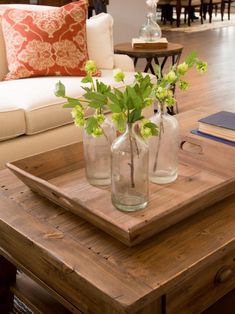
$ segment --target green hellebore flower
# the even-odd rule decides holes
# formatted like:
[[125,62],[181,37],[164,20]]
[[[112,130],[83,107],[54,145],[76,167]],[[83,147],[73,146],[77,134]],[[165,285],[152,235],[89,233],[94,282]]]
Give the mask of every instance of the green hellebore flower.
[[152,105],[154,101],[152,98],[146,98],[144,101],[145,107],[148,107]]
[[156,97],[160,100],[164,100],[168,95],[168,90],[169,89],[165,88],[159,86],[157,89],[156,93]]
[[179,88],[184,91],[188,89],[189,85],[187,81],[181,80],[179,83]]
[[140,132],[143,138],[147,139],[148,138],[152,136],[152,130],[148,127],[143,126],[142,128],[141,126]]
[[103,133],[103,132],[101,127],[98,127],[93,129],[92,136],[97,137],[101,136]]
[[176,73],[172,70],[164,76],[165,80],[170,83],[173,83],[177,78]]
[[97,67],[95,61],[91,60],[88,60],[86,63],[85,67],[85,71],[89,74],[93,74],[97,71]]
[[198,62],[196,66],[197,70],[199,73],[203,73],[207,71],[208,66],[207,62],[205,62],[199,61],[201,62]]
[[121,69],[117,68],[118,69],[114,69],[113,72],[113,76],[115,81],[118,82],[124,81],[125,77],[125,75],[123,71]]
[[188,64],[185,62],[182,63],[177,66],[178,73],[181,75],[185,75],[188,70]]
[[78,105],[74,107],[71,112],[73,118],[76,118],[74,117],[78,116],[84,115],[84,108]]
[[100,124],[101,125],[104,121],[105,120],[105,116],[102,114],[99,114],[95,115],[95,117],[99,125]]

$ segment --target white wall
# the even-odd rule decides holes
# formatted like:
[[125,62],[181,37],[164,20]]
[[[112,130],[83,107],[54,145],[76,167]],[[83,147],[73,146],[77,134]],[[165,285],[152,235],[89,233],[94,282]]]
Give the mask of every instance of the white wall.
[[114,43],[126,42],[130,42],[133,37],[138,37],[139,30],[141,26],[145,21],[147,10],[146,0],[109,0],[109,4],[107,7],[107,11],[113,16],[114,20]]

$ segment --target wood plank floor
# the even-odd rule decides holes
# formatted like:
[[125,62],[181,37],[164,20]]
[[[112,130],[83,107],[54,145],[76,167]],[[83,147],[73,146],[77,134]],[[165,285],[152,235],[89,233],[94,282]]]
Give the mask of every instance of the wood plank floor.
[[[193,70],[189,72],[185,78],[189,81],[190,87],[188,91],[184,92],[177,90],[176,93],[176,97],[178,102],[179,112],[181,112],[201,106],[219,107],[222,102],[228,109],[235,106],[235,27],[232,26],[223,28],[199,32],[194,33],[174,32],[163,32],[163,36],[167,37],[168,41],[182,44],[184,46],[183,53],[180,60],[182,62],[185,56],[193,50],[196,50],[199,58],[208,62],[208,70],[206,74],[202,75]],[[140,69],[141,64],[140,62],[139,67]]]

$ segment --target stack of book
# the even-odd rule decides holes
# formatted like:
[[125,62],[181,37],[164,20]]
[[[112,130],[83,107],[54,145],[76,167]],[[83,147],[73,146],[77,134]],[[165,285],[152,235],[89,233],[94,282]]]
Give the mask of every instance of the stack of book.
[[132,41],[132,46],[133,48],[137,48],[142,49],[140,48],[149,49],[156,49],[167,48],[168,44],[168,42],[166,38],[164,37],[162,37],[156,41],[147,42],[139,38],[133,38]]
[[235,113],[226,111],[221,111],[203,118],[198,121],[198,128],[197,130],[193,130],[192,133],[206,137],[235,146]]

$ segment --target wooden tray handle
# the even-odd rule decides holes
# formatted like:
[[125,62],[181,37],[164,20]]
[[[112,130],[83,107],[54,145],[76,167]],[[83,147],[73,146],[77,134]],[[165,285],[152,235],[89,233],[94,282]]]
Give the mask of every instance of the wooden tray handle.
[[181,152],[188,154],[199,155],[203,155],[205,152],[203,143],[199,140],[198,139],[185,136],[185,137],[181,139],[180,145],[179,145]]

